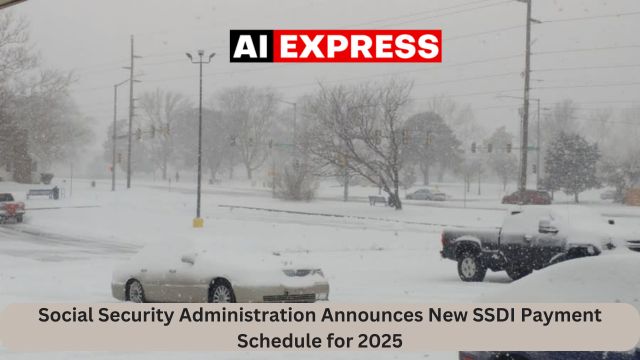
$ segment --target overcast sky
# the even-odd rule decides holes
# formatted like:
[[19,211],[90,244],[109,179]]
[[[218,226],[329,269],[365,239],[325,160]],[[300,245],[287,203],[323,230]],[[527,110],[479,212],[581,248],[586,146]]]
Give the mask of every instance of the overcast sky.
[[[410,0],[381,1],[365,0],[286,0],[280,1],[162,0],[29,0],[16,6],[15,11],[30,20],[33,41],[48,67],[75,70],[78,80],[73,87],[73,93],[81,109],[92,118],[101,143],[112,116],[113,84],[129,77],[121,67],[128,65],[130,34],[136,35],[136,53],[144,58],[137,61],[137,72],[143,82],[136,87],[136,94],[157,88],[182,92],[197,102],[197,67],[189,63],[184,53],[202,48],[217,53],[214,63],[205,67],[205,97],[210,97],[225,87],[240,85],[273,86],[284,99],[290,100],[315,89],[317,81],[332,83],[383,79],[389,76],[398,76],[416,81],[413,95],[418,111],[429,97],[440,94],[451,96],[458,102],[471,104],[479,121],[490,130],[504,124],[517,131],[519,100],[498,98],[499,94],[522,96],[524,60],[526,4],[513,0]],[[640,63],[640,0],[533,0],[533,17],[543,22],[533,28],[532,86],[542,88],[533,90],[532,96],[541,98],[544,106],[570,97],[586,110],[601,107],[623,108],[638,99]],[[228,43],[229,29],[273,29],[296,28],[356,28],[443,29],[443,63],[437,64],[229,64]],[[125,118],[127,90],[123,88],[119,118]]]

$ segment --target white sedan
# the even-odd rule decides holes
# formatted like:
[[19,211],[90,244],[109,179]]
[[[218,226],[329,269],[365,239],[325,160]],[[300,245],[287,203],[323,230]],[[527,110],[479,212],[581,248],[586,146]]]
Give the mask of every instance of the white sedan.
[[281,261],[279,256],[271,255],[250,255],[240,252],[219,252],[204,250],[180,252],[153,247],[145,249],[114,271],[111,287],[113,296],[119,300],[137,302],[212,302],[216,303],[233,302],[247,303],[252,302],[314,302],[320,300],[328,300],[329,285],[322,271],[316,267],[297,267]]

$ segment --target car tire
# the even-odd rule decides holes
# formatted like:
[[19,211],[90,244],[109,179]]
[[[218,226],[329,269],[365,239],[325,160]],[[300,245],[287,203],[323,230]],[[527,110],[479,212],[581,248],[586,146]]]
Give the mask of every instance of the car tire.
[[506,271],[508,276],[514,281],[518,280],[532,273],[533,269],[531,267],[523,266],[507,266]]
[[126,300],[131,302],[138,303],[142,303],[146,302],[144,291],[142,284],[138,280],[132,279],[134,280],[129,281],[127,285],[126,292]]
[[483,281],[487,271],[486,266],[482,262],[477,253],[465,251],[458,257],[458,273],[461,280],[467,282],[479,282]]
[[208,298],[210,303],[235,303],[236,299],[231,284],[227,280],[223,279],[216,279],[211,285],[209,290],[209,294]]

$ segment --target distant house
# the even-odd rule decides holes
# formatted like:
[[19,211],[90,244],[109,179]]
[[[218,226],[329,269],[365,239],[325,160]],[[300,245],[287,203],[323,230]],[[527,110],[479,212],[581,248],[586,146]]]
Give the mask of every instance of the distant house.
[[638,181],[627,190],[625,194],[624,203],[627,205],[636,206],[640,206],[640,181]]

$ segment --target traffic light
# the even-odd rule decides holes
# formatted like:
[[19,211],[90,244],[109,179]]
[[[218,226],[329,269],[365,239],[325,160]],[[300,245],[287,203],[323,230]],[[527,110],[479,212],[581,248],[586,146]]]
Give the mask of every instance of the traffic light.
[[476,153],[477,149],[477,146],[475,142],[474,141],[471,145],[471,151],[472,153]]
[[156,129],[156,128],[154,124],[152,124],[151,127],[150,131],[151,135],[152,140],[154,137],[155,139]]
[[143,140],[142,139],[142,131],[139,127],[136,131],[136,139],[139,141]]
[[342,154],[338,154],[337,157],[338,162],[342,167],[346,167],[347,163],[347,161],[346,156]]
[[493,149],[493,145],[492,144],[488,144],[487,147],[487,151],[488,153],[492,153]]
[[508,143],[510,144],[507,144],[506,148],[506,152],[509,153],[513,152],[512,151],[512,144]]

